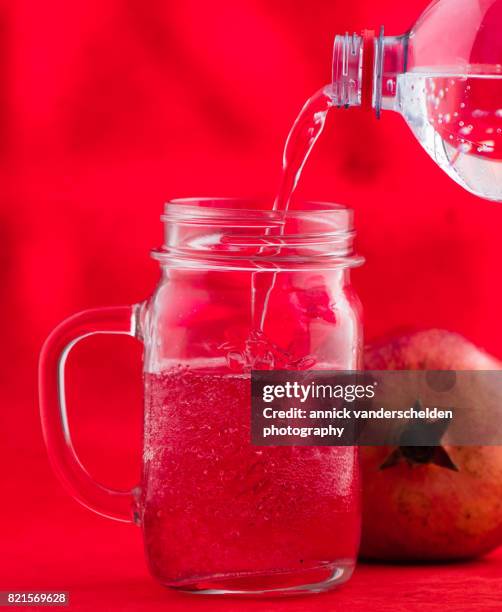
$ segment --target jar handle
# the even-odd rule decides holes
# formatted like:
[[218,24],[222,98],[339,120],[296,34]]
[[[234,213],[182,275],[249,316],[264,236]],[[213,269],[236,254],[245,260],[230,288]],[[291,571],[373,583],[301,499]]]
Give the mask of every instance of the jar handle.
[[57,326],[48,337],[41,351],[39,366],[39,383],[40,405],[42,426],[45,442],[52,465],[59,478],[73,496],[83,505],[101,515],[122,522],[133,522],[133,514],[135,503],[134,490],[125,491],[110,489],[96,482],[81,463],[73,446],[68,422],[65,393],[65,364],[69,353],[76,343],[85,338],[97,334],[123,334],[139,338],[137,321],[140,305],[85,310],[70,317]]

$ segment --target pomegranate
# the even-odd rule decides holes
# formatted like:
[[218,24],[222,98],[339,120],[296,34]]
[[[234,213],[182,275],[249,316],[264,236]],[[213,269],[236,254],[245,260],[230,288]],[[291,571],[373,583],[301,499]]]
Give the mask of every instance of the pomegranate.
[[[366,558],[386,560],[446,560],[470,558],[487,552],[502,544],[502,447],[490,446],[439,446],[426,447],[362,447],[361,452],[363,479],[363,526],[361,555]],[[365,369],[370,370],[400,369],[459,370],[502,370],[501,363],[459,335],[441,330],[428,330],[399,337],[369,347],[365,354]],[[474,409],[482,412],[483,406]]]

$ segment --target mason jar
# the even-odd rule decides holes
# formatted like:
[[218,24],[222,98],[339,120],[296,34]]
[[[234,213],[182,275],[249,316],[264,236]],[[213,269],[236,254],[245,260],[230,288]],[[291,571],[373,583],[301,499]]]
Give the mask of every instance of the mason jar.
[[[151,297],[142,304],[85,311],[66,320],[50,335],[42,351],[40,371],[41,412],[45,439],[55,469],[72,494],[87,507],[109,518],[137,523],[142,529],[148,563],[154,577],[164,585],[182,590],[221,594],[280,594],[325,591],[349,579],[354,566],[360,537],[360,483],[357,449],[353,447],[277,446],[258,447],[251,444],[250,423],[251,370],[354,370],[360,366],[362,342],[360,306],[350,278],[351,268],[362,262],[353,252],[353,211],[339,205],[313,202],[286,213],[272,211],[263,203],[230,199],[185,199],[167,202],[164,213],[164,245],[151,253],[160,265],[160,280]],[[64,392],[64,365],[69,351],[77,341],[96,333],[131,334],[144,344],[144,433],[142,474],[138,487],[131,491],[115,491],[93,481],[75,454],[68,425]]]

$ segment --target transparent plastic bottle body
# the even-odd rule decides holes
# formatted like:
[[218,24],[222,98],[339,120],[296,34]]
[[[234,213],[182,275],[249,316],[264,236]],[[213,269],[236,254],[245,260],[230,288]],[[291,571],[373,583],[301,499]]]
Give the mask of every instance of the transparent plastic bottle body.
[[502,35],[502,0],[439,0],[431,4],[408,33],[395,37],[383,36],[383,29],[377,38],[367,32],[360,36],[337,36],[335,40],[333,68],[333,97],[340,106],[371,106],[379,116],[382,110],[394,110],[402,115],[423,147],[445,172],[464,188],[478,196],[495,201],[502,201]]

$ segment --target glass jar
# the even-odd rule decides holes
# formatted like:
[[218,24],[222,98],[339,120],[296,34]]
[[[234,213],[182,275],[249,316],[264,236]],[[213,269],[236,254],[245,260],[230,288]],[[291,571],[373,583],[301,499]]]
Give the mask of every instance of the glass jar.
[[[353,212],[341,206],[315,203],[282,215],[254,202],[224,199],[176,200],[165,205],[165,246],[153,252],[163,275],[150,300],[132,307],[89,310],[64,321],[48,338],[41,356],[40,381],[42,420],[46,444],[57,473],[79,501],[98,513],[122,521],[134,521],[143,528],[147,558],[153,575],[164,585],[184,590],[224,594],[277,594],[324,591],[348,579],[354,567],[360,532],[360,487],[357,451],[354,447],[257,447],[250,442],[250,375],[252,369],[357,369],[360,365],[362,341],[359,301],[350,282],[350,268],[362,262],[353,252]],[[93,333],[130,333],[143,342],[145,407],[143,469],[140,486],[133,491],[113,491],[95,483],[81,465],[72,447],[64,396],[64,365],[68,352],[77,341]]]

